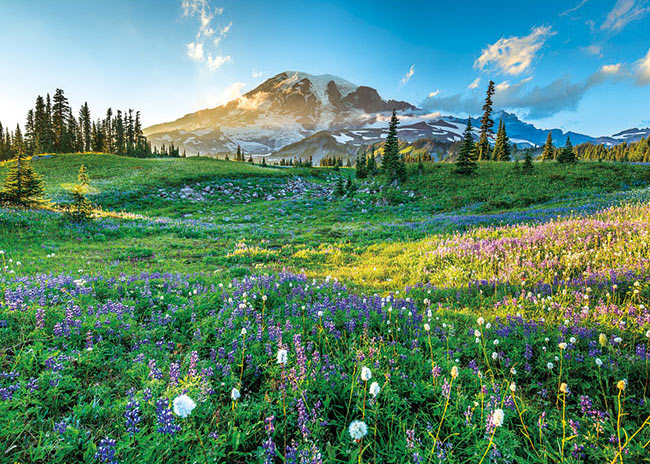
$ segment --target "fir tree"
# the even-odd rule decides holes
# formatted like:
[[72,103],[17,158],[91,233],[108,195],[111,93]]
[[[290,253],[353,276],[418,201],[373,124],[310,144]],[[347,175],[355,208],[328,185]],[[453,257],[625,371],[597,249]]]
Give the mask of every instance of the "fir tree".
[[497,161],[510,161],[510,155],[511,149],[509,140],[505,129],[505,125],[501,119],[500,121],[496,139],[493,154],[493,159]]
[[481,121],[481,128],[478,144],[478,160],[490,160],[489,134],[491,134],[494,123],[491,117],[493,103],[492,98],[495,92],[494,82],[490,80],[486,95],[485,102],[482,109],[483,111],[483,115]]
[[468,118],[467,126],[463,134],[463,138],[458,156],[456,160],[456,171],[461,174],[466,175],[473,173],[477,168],[475,157],[475,152],[476,148],[473,141],[471,119]]
[[373,144],[371,149],[371,153],[366,162],[366,172],[368,176],[375,176],[377,173],[377,166],[375,152],[375,145]]
[[80,167],[78,174],[78,178],[77,180],[78,184],[84,187],[88,186],[90,181],[84,164],[83,163]]
[[552,139],[552,135],[550,131],[549,130],[547,137],[542,153],[542,160],[545,161],[554,159],[555,155],[555,150]]
[[337,176],[336,184],[334,192],[335,196],[340,197],[344,196],[345,195],[345,191],[344,184],[342,176],[338,175],[340,176]]
[[356,163],[355,161],[356,175],[357,179],[364,179],[368,176],[367,168],[367,164],[366,157],[364,152],[357,153]]
[[576,156],[569,136],[567,139],[565,146],[561,150],[557,157],[557,161],[561,163],[572,163],[576,161]]
[[397,132],[397,127],[399,123],[395,110],[393,110],[388,133],[384,146],[384,154],[382,160],[382,171],[386,178],[387,184],[398,184],[406,178],[406,174],[404,160],[399,151]]
[[82,138],[83,142],[83,146],[82,150],[85,152],[91,151],[91,116],[87,101],[82,106],[80,110],[79,117],[79,123],[81,127]]
[[12,205],[24,207],[32,207],[37,206],[43,202],[44,187],[41,176],[34,172],[29,161],[23,151],[19,151],[15,159],[11,161],[8,172],[5,178],[2,191],[2,195],[5,201]]
[[84,165],[81,165],[78,175],[78,183],[74,186],[72,194],[72,201],[68,206],[66,213],[67,218],[74,222],[84,222],[90,220],[92,217],[92,206],[86,195],[89,184],[89,179]]
[[238,144],[237,149],[235,161],[241,161],[242,159],[242,153],[241,148]]
[[534,168],[532,160],[531,150],[527,149],[526,151],[525,149],[525,155],[523,165],[521,171],[522,169],[522,174],[527,175],[529,175],[533,174]]

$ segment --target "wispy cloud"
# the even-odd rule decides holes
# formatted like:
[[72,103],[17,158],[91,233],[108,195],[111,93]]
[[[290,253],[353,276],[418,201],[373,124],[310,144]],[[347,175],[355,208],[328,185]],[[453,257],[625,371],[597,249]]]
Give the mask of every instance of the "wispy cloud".
[[605,20],[600,27],[601,31],[619,32],[621,30],[631,22],[641,19],[650,12],[650,7],[647,6],[647,0],[617,0],[616,4],[608,14]]
[[402,85],[406,84],[414,74],[414,65],[411,65],[410,69],[402,79],[401,82]]
[[589,55],[597,56],[599,57],[603,57],[602,50],[602,46],[597,44],[593,44],[586,47],[582,48],[583,51]]
[[492,65],[496,66],[502,73],[515,76],[527,71],[531,66],[536,55],[548,38],[556,34],[549,26],[540,26],[533,29],[529,35],[521,37],[517,37],[501,38],[495,43],[486,47],[474,64],[475,68],[483,70]]
[[428,96],[430,98],[437,96],[440,92],[440,91],[438,88],[437,90],[430,92]]
[[467,88],[472,89],[476,89],[478,86],[480,82],[481,78],[479,77],[477,77],[474,81],[467,86]]
[[251,77],[255,79],[257,79],[263,76],[263,73],[255,70],[254,68],[251,72]]
[[640,59],[636,64],[636,73],[637,83],[640,85],[645,85],[650,84],[650,48],[644,58]]
[[581,0],[577,5],[559,14],[561,15],[558,16],[563,16],[567,15],[576,11],[586,4],[589,0]]
[[183,11],[183,16],[198,19],[198,29],[196,34],[194,40],[186,45],[187,56],[191,59],[198,62],[205,63],[210,70],[215,70],[220,68],[224,64],[232,61],[231,56],[218,53],[217,48],[220,44],[222,38],[226,37],[232,26],[232,22],[224,26],[215,28],[213,25],[214,18],[223,14],[223,8],[219,7],[212,7],[209,0],[182,0],[181,4]]
[[[529,87],[530,77],[512,84],[506,80],[495,86],[494,105],[499,109],[509,108],[523,110],[529,118],[536,119],[544,118],[565,110],[571,111],[577,109],[579,103],[587,92],[597,86],[609,81],[617,81],[630,77],[623,64],[613,64],[601,67],[586,79],[578,82],[572,82],[566,77],[559,78],[546,85]],[[475,92],[464,94],[457,94],[446,97],[428,97],[421,105],[424,109],[453,112],[462,112],[470,114],[479,114],[483,103],[483,95]]]

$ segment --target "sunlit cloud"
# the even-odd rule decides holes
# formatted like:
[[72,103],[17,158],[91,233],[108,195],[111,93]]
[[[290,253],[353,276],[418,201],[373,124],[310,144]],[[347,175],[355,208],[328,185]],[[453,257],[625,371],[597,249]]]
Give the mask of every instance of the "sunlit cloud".
[[501,38],[495,43],[486,47],[474,64],[475,68],[483,70],[493,65],[503,73],[515,76],[529,70],[536,55],[548,38],[556,34],[549,26],[540,26],[533,29],[529,35],[521,37],[517,37]]
[[480,82],[481,78],[479,77],[477,77],[474,81],[467,86],[467,88],[472,89],[476,89],[478,86]]
[[218,52],[217,48],[220,44],[221,40],[228,34],[232,26],[232,22],[222,27],[216,29],[213,26],[213,21],[216,16],[220,16],[224,10],[220,7],[211,7],[209,0],[182,0],[183,16],[198,19],[198,28],[194,40],[186,45],[186,52],[188,57],[192,60],[206,64],[209,70],[213,71],[232,61],[231,55],[225,56]]
[[428,96],[431,97],[433,97],[437,96],[440,92],[439,88],[438,90],[436,90],[432,92],[430,92]]
[[414,74],[414,65],[411,65],[410,69],[402,79],[401,82],[402,85],[407,83]]
[[645,85],[650,84],[650,48],[644,58],[640,59],[636,64],[637,83],[640,85]]
[[650,7],[647,6],[647,0],[618,0],[612,9],[608,14],[605,20],[600,27],[600,31],[605,31],[618,32],[630,23],[637,20],[641,19],[650,12]]

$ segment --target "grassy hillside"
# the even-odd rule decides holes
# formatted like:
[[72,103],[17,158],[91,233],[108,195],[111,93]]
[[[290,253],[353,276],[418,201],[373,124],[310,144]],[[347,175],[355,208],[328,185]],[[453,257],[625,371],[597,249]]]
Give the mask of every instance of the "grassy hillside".
[[[639,462],[647,456],[650,341],[650,191],[648,166],[585,162],[572,166],[536,163],[534,176],[515,175],[512,163],[482,163],[476,177],[458,177],[450,164],[429,164],[400,189],[386,189],[377,181],[356,181],[356,190],[342,198],[331,195],[337,176],[354,176],[353,170],[267,168],[211,159],[141,160],[104,155],[65,155],[33,160],[53,200],[67,200],[66,188],[84,162],[96,190],[92,201],[103,208],[93,222],[74,224],[52,210],[27,211],[0,209],[0,462],[54,463],[283,462],[363,463],[446,462],[455,464],[478,462],[554,463],[611,462],[623,454],[626,462]],[[186,418],[172,402],[184,393],[197,405]]]

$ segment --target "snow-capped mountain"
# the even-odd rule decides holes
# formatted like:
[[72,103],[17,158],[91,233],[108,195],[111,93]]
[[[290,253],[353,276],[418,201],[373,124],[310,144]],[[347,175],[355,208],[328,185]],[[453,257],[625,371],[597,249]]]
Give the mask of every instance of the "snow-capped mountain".
[[[143,132],[155,146],[172,143],[190,155],[197,154],[234,153],[238,145],[248,154],[269,154],[274,153],[274,157],[313,157],[315,162],[327,154],[353,156],[359,148],[382,141],[386,136],[386,131],[392,109],[397,110],[400,116],[399,139],[410,142],[420,139],[429,139],[442,144],[460,141],[467,119],[428,113],[407,102],[383,99],[374,88],[357,85],[334,75],[315,75],[294,71],[288,71],[276,75],[242,96],[216,108],[201,110],[171,122],[151,126]],[[504,120],[511,141],[521,147],[542,146],[546,140],[549,129],[540,129],[519,119],[516,115],[498,110],[493,116],[494,121]],[[563,145],[568,135],[574,144],[589,142],[612,145],[639,140],[650,135],[650,128],[625,130],[611,136],[597,137],[554,129],[549,130],[556,145]],[[480,125],[479,118],[471,118],[475,129]]]
[[406,102],[382,99],[374,88],[355,85],[344,79],[330,75],[316,76],[299,72],[287,71],[268,79],[255,89],[236,99],[221,106],[192,113],[172,122],[156,125],[145,129],[145,135],[156,145],[173,143],[191,154],[199,152],[206,153],[233,152],[239,144],[247,153],[269,153],[322,130],[333,130],[351,127],[362,127],[377,122],[377,116],[395,109],[414,111],[416,107]]

